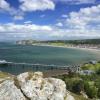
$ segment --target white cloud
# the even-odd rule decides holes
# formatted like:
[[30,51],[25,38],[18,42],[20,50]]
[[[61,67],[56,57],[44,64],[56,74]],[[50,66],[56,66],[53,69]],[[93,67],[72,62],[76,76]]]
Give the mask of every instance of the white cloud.
[[19,15],[15,15],[14,18],[14,20],[23,20],[24,18],[24,17]]
[[56,26],[61,27],[64,25],[60,22],[59,21],[56,25]]
[[30,24],[25,24],[21,25],[19,24],[10,23],[6,24],[1,24],[0,27],[0,40],[4,40],[7,39],[11,40],[26,39],[37,39],[41,40],[50,39],[66,39],[79,38],[77,39],[82,38],[93,38],[98,37],[98,38],[100,37],[99,30],[91,29],[92,30],[77,29],[73,29],[65,28],[65,29],[54,26],[44,26],[32,24],[28,23]]
[[79,12],[71,12],[68,19],[67,18],[66,25],[67,25],[71,27],[72,28],[85,29],[85,30],[88,29],[92,29],[92,27],[95,27],[95,29],[97,28],[94,26],[99,25],[100,25],[100,5],[96,5],[98,6],[94,6],[86,8],[81,8]]
[[[17,9],[13,8],[10,4],[10,3],[5,0],[0,0],[0,11],[4,11],[2,12],[6,11],[12,16],[14,20],[23,20],[24,18],[25,11],[26,12],[30,12],[40,10],[38,11],[50,10],[54,10],[55,8],[55,3],[51,0],[19,0],[20,4],[19,8]],[[41,17],[44,17],[44,15],[41,15]]]
[[44,25],[44,26],[32,24],[26,24],[20,25],[22,24],[7,23],[9,24],[1,24],[0,27],[0,40],[15,40],[20,39],[35,38],[39,38],[37,37],[41,38],[40,37],[42,38],[43,34],[45,38],[47,36],[49,35],[46,35],[52,31],[52,27]]
[[5,11],[9,13],[13,18],[15,20],[20,20],[24,19],[23,15],[25,14],[20,10],[18,9],[17,11],[15,8],[11,7],[11,5],[5,0],[0,0],[0,11],[5,12]]
[[53,1],[49,0],[18,0],[21,2],[20,9],[23,11],[31,11],[29,12],[33,11],[42,10],[40,11],[49,10],[54,10],[55,9],[55,5]]
[[4,24],[2,25],[1,23],[0,28],[1,28],[0,32],[9,32],[7,33],[12,32],[10,33],[15,32],[13,33],[18,32],[16,33],[20,32],[18,33],[22,32],[22,33],[26,32],[29,33],[27,32],[40,31],[50,31],[53,29],[49,26],[43,26],[32,24],[22,24],[24,25],[20,24],[8,23],[9,24]]
[[26,21],[23,23],[27,24],[31,24],[33,22],[31,21]]
[[57,28],[56,27],[56,32],[53,33],[55,34],[51,34],[52,36],[53,38],[53,36],[56,37],[62,37],[63,39],[72,38],[70,37],[74,38],[72,37],[77,38],[75,37],[80,38],[100,38],[100,5],[96,5],[98,6],[94,6],[86,8],[81,8],[79,12],[72,12],[68,15],[67,15],[68,17],[64,19],[60,22],[55,25],[58,25],[59,26],[61,22],[63,25],[63,27]]
[[8,11],[12,8],[10,8],[10,4],[4,0],[0,0],[0,9],[5,10],[3,11]]
[[[10,38],[11,39],[21,39],[25,38],[42,39],[59,39],[82,38],[91,38],[100,37],[100,5],[96,5],[98,6],[94,6],[85,8],[81,8],[80,11],[76,12],[72,12],[68,15],[62,15],[62,17],[63,21],[57,23],[57,24],[49,26],[43,25],[38,25],[32,24],[32,21],[28,21],[24,22],[25,23],[21,25],[19,24],[10,23],[6,24],[1,24],[0,27],[0,39]],[[21,15],[23,15],[23,13],[19,14],[20,10],[19,11],[15,11],[13,10],[14,13],[11,15],[15,16],[14,15],[18,16],[14,19],[21,19],[20,16]],[[36,10],[32,10],[30,11],[41,10],[41,6],[40,8],[33,8]],[[44,10],[48,8],[43,8]],[[47,0],[42,0],[45,1]],[[28,9],[27,11],[29,11]],[[22,4],[23,6],[23,3]]]
[[96,3],[96,0],[54,0],[52,1],[59,2],[60,2],[68,4],[92,4]]

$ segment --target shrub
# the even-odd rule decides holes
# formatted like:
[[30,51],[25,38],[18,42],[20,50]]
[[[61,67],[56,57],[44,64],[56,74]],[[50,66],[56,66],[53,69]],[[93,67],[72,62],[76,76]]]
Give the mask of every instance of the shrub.
[[99,99],[100,97],[100,89],[99,87],[97,95]]
[[76,81],[75,81],[72,87],[72,91],[75,93],[81,93],[79,92],[84,91],[84,86],[83,81],[79,80],[78,80]]
[[85,82],[84,87],[86,94],[91,98],[96,98],[97,96],[98,89],[93,85],[90,85],[89,82]]

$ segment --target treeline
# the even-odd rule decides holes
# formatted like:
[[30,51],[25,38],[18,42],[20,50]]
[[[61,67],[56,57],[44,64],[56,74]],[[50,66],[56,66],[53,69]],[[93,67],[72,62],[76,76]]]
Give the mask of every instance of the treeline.
[[29,40],[24,40],[18,41],[15,43],[20,44],[29,44],[42,43],[47,43],[45,44],[49,43],[47,44],[56,43],[69,44],[75,44],[73,45],[84,44],[90,44],[99,45],[100,43],[100,39],[85,39],[83,40],[53,40],[43,41]]
[[71,44],[100,44],[100,39],[86,39],[84,40],[60,40],[48,41],[40,41],[43,43],[58,43]]

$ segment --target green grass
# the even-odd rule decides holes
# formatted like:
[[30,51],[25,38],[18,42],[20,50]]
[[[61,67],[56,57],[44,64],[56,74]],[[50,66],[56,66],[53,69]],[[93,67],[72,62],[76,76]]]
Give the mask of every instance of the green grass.
[[97,64],[86,64],[81,67],[83,70],[89,70],[98,71],[100,68],[100,63],[95,63]]

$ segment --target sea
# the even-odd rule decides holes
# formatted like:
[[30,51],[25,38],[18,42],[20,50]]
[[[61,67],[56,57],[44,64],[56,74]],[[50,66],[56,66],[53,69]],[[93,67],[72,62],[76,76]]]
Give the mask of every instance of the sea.
[[[13,43],[0,43],[0,60],[6,60],[7,62],[24,63],[37,64],[41,64],[54,65],[61,66],[74,65],[86,63],[93,60],[100,60],[100,52],[98,51],[92,51],[79,49],[69,48],[54,47],[46,46],[41,46],[25,45],[17,45]],[[1,66],[0,64],[0,70],[6,72],[12,73],[13,74],[17,74],[27,71],[44,71],[49,68],[45,68],[47,69],[41,67],[41,68],[36,69],[36,68],[33,67],[35,66]]]

